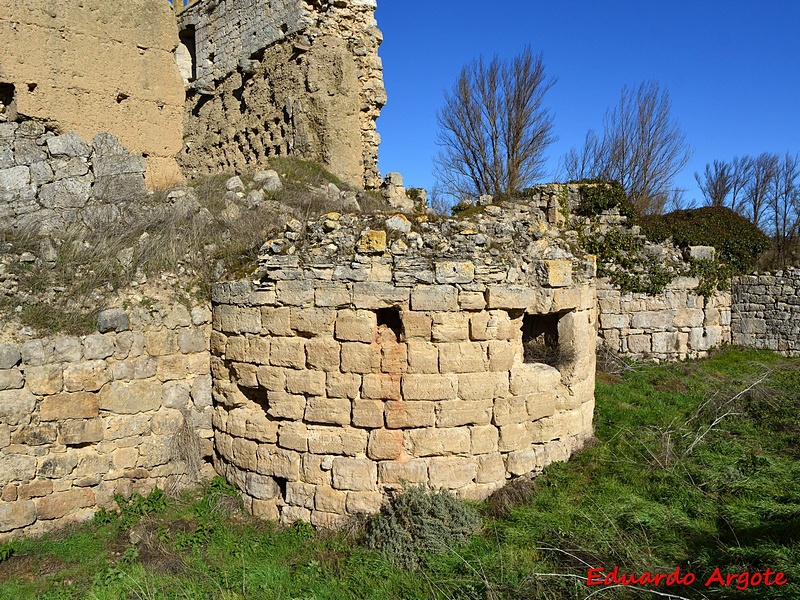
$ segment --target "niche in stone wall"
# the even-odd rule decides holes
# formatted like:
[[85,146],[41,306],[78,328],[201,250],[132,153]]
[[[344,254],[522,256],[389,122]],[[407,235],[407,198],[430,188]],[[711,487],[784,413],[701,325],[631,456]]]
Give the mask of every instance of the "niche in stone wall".
[[12,121],[16,120],[15,97],[15,87],[13,84],[0,82],[0,122]]
[[[185,51],[179,48],[176,51],[176,58],[179,62],[179,68],[184,79],[190,82],[196,81],[197,73],[196,42],[195,35],[195,25],[189,24],[179,32],[179,39]],[[178,50],[183,55],[184,59],[188,58],[188,60],[181,61],[178,57]]]
[[522,335],[525,363],[542,363],[560,369],[575,360],[573,354],[559,343],[559,329],[564,326],[563,317],[571,311],[562,311],[557,313],[543,314],[523,314]]

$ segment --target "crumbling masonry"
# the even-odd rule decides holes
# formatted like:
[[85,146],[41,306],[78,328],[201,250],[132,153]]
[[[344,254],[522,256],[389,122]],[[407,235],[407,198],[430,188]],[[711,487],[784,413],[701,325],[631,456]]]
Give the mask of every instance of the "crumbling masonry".
[[535,471],[556,460],[565,460],[591,436],[594,396],[595,295],[593,258],[572,255],[537,206],[509,203],[503,208],[492,206],[473,221],[411,219],[401,216],[358,217],[333,213],[310,223],[289,222],[284,236],[264,244],[260,280],[218,284],[213,291],[212,371],[214,380],[216,468],[242,491],[247,505],[255,514],[285,521],[303,519],[319,526],[334,526],[349,514],[378,511],[387,491],[408,482],[447,488],[466,498],[482,499],[513,477]]

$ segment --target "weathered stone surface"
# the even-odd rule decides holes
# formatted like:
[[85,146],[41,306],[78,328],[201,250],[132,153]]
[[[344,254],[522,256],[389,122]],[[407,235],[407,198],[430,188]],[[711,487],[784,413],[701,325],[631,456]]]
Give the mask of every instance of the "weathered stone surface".
[[25,380],[21,371],[17,369],[5,369],[0,371],[0,390],[10,390],[22,388],[24,384]]
[[405,374],[402,378],[402,390],[404,398],[408,400],[453,400],[457,398],[458,381],[457,376],[452,375],[448,376],[444,376],[417,374]]
[[158,409],[162,403],[162,387],[159,382],[151,380],[136,380],[131,382],[119,381],[112,382],[105,386],[97,396],[100,410],[118,414],[134,414]]
[[372,343],[376,338],[377,332],[377,320],[375,312],[364,310],[339,310],[336,319],[336,328],[335,333],[336,339],[343,341]]
[[458,291],[455,287],[448,285],[434,285],[432,286],[418,286],[413,289],[411,295],[411,309],[415,311],[455,311],[458,307]]
[[470,430],[464,426],[457,428],[433,429],[420,429],[407,432],[407,437],[413,455],[422,457],[453,454],[468,453],[470,449]]
[[332,468],[333,480],[333,487],[341,490],[364,491],[374,491],[377,481],[377,464],[371,460],[339,457],[334,459]]
[[371,432],[369,439],[367,451],[368,457],[374,460],[393,460],[399,458],[403,453],[403,432],[394,430],[386,430],[380,429]]
[[42,421],[50,421],[70,419],[89,419],[99,416],[99,405],[97,395],[87,392],[77,392],[75,393],[64,393],[51,395],[42,399],[40,408],[39,417]]
[[477,475],[477,460],[474,458],[450,457],[439,457],[431,459],[429,466],[429,480],[431,486],[449,489],[457,489],[465,486],[474,481]]
[[0,421],[12,426],[24,423],[30,422],[30,415],[32,414],[36,404],[36,397],[27,390],[14,390],[0,391]]
[[56,492],[49,496],[41,498],[35,499],[36,512],[39,519],[53,519],[62,517],[82,508],[93,506],[95,502],[95,496],[92,490],[88,489],[73,489],[68,491]]
[[111,379],[111,375],[105,362],[101,360],[93,360],[65,365],[63,374],[64,388],[67,392],[82,391],[97,391],[106,385]]
[[389,401],[385,403],[385,414],[386,426],[391,429],[406,429],[424,427],[434,427],[436,418],[435,415],[435,402],[419,401],[408,402],[406,401]]
[[105,333],[114,331],[117,332],[122,332],[130,329],[130,322],[127,313],[121,309],[105,309],[98,312],[97,326],[99,333]]
[[13,502],[0,502],[0,532],[7,532],[24,527],[33,523],[37,519],[36,507],[33,501],[29,500],[20,500]]
[[17,366],[21,360],[21,354],[18,347],[13,344],[0,344],[0,369],[11,369]]

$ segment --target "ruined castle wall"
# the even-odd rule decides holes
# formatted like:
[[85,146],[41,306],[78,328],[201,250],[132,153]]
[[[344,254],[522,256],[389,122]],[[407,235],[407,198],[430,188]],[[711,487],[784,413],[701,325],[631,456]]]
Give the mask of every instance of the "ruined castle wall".
[[624,293],[606,279],[600,279],[597,283],[598,315],[598,339],[616,354],[636,359],[654,359],[662,361],[670,361],[699,358],[707,355],[708,351],[731,341],[731,292],[718,292],[712,297],[707,299],[697,294],[698,279],[691,277],[678,277],[670,283],[662,293],[654,295],[639,293]]
[[201,1],[179,15],[183,32],[193,32],[196,78],[189,92],[185,121],[185,149],[180,159],[189,176],[219,172],[251,170],[274,156],[293,156],[319,161],[345,181],[358,186],[377,187],[380,182],[377,161],[379,140],[375,122],[386,99],[378,48],[382,38],[374,19],[375,3],[368,2],[311,4],[300,0],[269,2],[262,0],[237,0],[213,5]]
[[139,203],[148,196],[145,184],[146,159],[130,152],[119,142],[118,137],[105,133],[97,134],[92,140],[84,141],[74,132],[58,135],[40,122],[30,120],[21,122],[0,123],[0,221],[4,228],[19,227],[40,231],[64,231],[65,226],[76,222],[91,226],[107,226],[118,208],[128,202]]
[[6,110],[0,109],[0,119],[13,120],[18,115],[43,121],[60,134],[75,131],[86,140],[101,132],[112,132],[133,152],[146,155],[149,187],[169,185],[182,177],[173,156],[182,148],[182,119],[185,94],[182,81],[173,57],[178,41],[175,19],[169,4],[163,0],[133,0],[122,3],[110,3],[103,0],[86,0],[82,2],[53,2],[49,0],[1,0],[0,5],[0,101]]
[[210,310],[206,307],[189,310],[180,305],[162,313],[140,310],[131,315],[132,330],[124,317],[112,331],[83,336],[35,339],[19,344],[0,344],[0,540],[21,534],[33,535],[90,517],[99,507],[114,508],[114,494],[149,493],[155,486],[169,490],[214,474],[205,458],[212,454],[211,376],[209,362]]
[[[451,489],[464,498],[484,498],[512,477],[540,470],[550,462],[566,459],[592,435],[595,327],[594,263],[573,257],[550,236],[541,211],[521,205],[506,212],[497,208],[471,222],[413,223],[401,216],[361,218],[333,214],[305,225],[291,221],[284,235],[264,244],[260,280],[218,284],[213,290],[212,359],[216,468],[242,491],[247,505],[255,514],[285,521],[303,519],[316,525],[333,526],[350,514],[378,511],[387,490],[400,487],[403,481]],[[525,344],[544,331],[558,349],[554,367],[527,356]]]
[[792,268],[770,274],[764,274],[738,277],[734,281],[732,288],[733,303],[732,310],[732,333],[733,343],[751,348],[767,349],[793,356],[800,355],[800,269]]

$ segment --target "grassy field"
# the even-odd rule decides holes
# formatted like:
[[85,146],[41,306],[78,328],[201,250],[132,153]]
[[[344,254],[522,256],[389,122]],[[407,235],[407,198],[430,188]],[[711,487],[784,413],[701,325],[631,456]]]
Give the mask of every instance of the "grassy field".
[[[800,395],[800,361],[761,352],[731,350],[706,360],[665,366],[641,365],[619,377],[600,374],[597,388],[596,441],[568,463],[552,465],[533,482],[514,485],[474,509],[480,512],[483,528],[464,545],[451,547],[441,554],[422,556],[418,570],[397,567],[391,557],[365,545],[363,523],[338,534],[317,534],[305,523],[283,528],[243,516],[228,485],[217,479],[198,492],[173,500],[158,495],[128,500],[120,515],[101,513],[93,522],[67,533],[0,546],[0,598],[177,598],[272,599],[407,598],[800,598],[800,420],[796,417]],[[586,586],[589,567],[606,568],[601,577],[617,564],[620,573],[694,573],[694,585]],[[718,566],[723,580],[728,573],[784,571],[788,584],[744,588],[744,578],[704,586]]]

